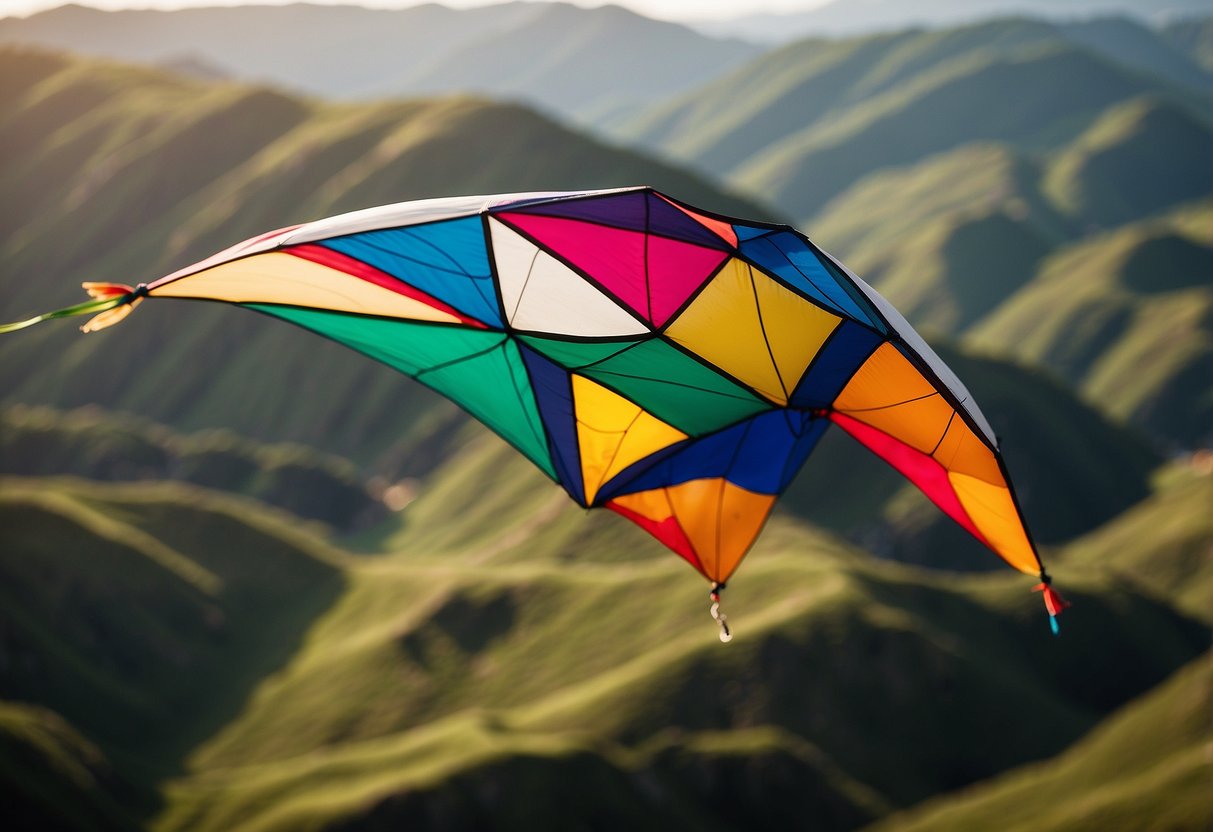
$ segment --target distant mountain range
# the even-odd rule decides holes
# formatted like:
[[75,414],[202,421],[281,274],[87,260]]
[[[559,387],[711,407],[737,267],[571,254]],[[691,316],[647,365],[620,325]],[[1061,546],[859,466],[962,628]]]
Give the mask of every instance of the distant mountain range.
[[22,19],[0,19],[0,44],[39,44],[89,55],[160,64],[201,62],[218,73],[328,97],[360,99],[456,92],[489,94],[580,117],[606,117],[621,108],[629,110],[684,90],[761,52],[760,47],[737,39],[709,37],[677,24],[653,20],[612,5],[589,9],[562,3],[512,2],[458,10],[432,3],[399,10],[317,5],[218,7],[171,11],[135,10],[108,12],[71,4]]
[[1165,25],[1184,18],[1209,16],[1209,5],[1201,0],[967,0],[930,0],[908,3],[891,0],[834,0],[803,12],[777,14],[767,13],[746,15],[695,25],[709,35],[724,33],[761,42],[781,43],[812,36],[835,36],[898,30],[912,27],[947,28],[999,17],[1029,17],[1066,22],[1100,17],[1123,16],[1154,25]]

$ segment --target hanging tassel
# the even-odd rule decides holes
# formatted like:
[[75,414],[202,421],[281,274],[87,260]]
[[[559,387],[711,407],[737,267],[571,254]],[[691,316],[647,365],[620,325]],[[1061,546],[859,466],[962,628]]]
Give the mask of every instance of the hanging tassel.
[[1059,635],[1059,626],[1056,618],[1062,611],[1071,606],[1062,596],[1051,587],[1051,579],[1047,574],[1042,572],[1041,577],[1041,583],[1033,587],[1033,591],[1042,592],[1045,605],[1050,618],[1050,627],[1054,635]]
[[728,617],[720,608],[721,599],[720,594],[725,587],[724,583],[717,583],[713,582],[709,595],[711,601],[710,612],[711,616],[717,623],[720,629],[719,638],[721,642],[727,643],[732,640],[733,636],[731,630],[728,625]]
[[62,309],[46,313],[30,319],[0,326],[0,334],[16,331],[47,320],[90,314],[95,316],[80,328],[84,332],[93,332],[120,322],[147,296],[148,288],[144,283],[135,288],[122,284],[87,282],[81,285],[90,296],[91,300]]

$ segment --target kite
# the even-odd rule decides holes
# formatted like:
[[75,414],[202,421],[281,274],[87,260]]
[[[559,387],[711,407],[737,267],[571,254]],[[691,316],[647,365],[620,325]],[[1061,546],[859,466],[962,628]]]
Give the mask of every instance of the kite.
[[1027,529],[991,427],[963,384],[888,301],[790,226],[733,219],[690,206],[646,186],[600,191],[498,195],[412,201],[359,211],[264,234],[145,285],[83,284],[94,300],[1,328],[4,332],[56,317],[94,313],[84,332],[116,324],[147,298],[179,298],[234,303],[319,333],[404,373],[457,403],[525,456],[583,507],[605,507],[636,523],[711,581],[711,610],[725,640],[731,638],[719,594],[758,536],[773,507],[829,427],[839,428],[906,477],[941,510],[1014,568],[1038,577],[1053,631],[1065,602],[1054,590]]

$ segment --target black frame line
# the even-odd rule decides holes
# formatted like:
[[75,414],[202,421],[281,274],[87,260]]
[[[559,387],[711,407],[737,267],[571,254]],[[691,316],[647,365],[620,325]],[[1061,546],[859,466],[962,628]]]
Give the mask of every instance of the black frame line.
[[784,396],[784,403],[785,407],[790,399],[791,393],[788,389],[771,347],[771,342],[766,329],[760,301],[758,296],[756,283],[752,265],[747,270],[754,301],[755,309],[764,343],[777,379]]

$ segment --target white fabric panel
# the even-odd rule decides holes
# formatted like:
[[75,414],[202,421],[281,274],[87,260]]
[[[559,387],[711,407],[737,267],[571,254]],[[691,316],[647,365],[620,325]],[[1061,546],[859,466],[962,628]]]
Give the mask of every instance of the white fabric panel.
[[161,278],[149,285],[160,285],[240,257],[271,250],[281,246],[313,242],[354,233],[419,224],[474,215],[488,210],[510,205],[641,190],[648,186],[634,186],[624,188],[567,192],[537,192],[441,198],[403,202],[346,213],[308,223],[260,238],[255,237]]
[[646,334],[649,330],[647,326],[559,260],[495,219],[489,219],[492,245],[505,314],[511,326],[520,330],[582,336],[626,336]]
[[937,356],[927,343],[913,328],[900,312],[870,286],[827,252],[826,256],[846,274],[873,304],[907,345],[921,356],[939,379],[943,382],[993,447],[998,448],[997,439],[992,428],[970,393],[953,371]]

